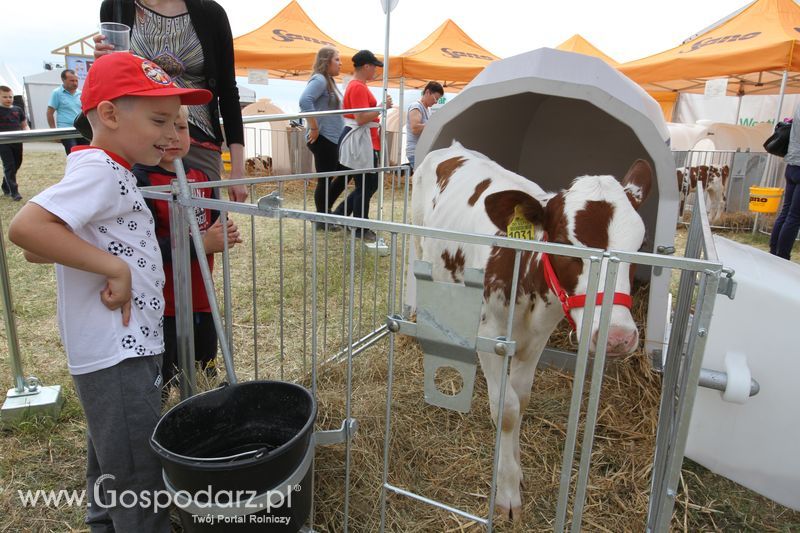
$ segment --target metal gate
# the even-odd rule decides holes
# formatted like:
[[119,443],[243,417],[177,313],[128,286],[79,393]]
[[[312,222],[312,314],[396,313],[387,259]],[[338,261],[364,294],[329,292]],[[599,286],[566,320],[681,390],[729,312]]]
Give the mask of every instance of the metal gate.
[[[223,221],[233,215],[249,233],[249,251],[240,253],[226,244],[217,276],[223,297],[218,304],[204,253],[198,253],[230,382],[270,377],[305,383],[320,401],[318,456],[329,460],[316,463],[315,488],[333,479],[342,482],[331,501],[316,501],[334,510],[325,529],[357,531],[399,529],[389,524],[392,498],[406,498],[422,506],[433,506],[494,529],[493,501],[497,475],[499,428],[482,450],[471,450],[470,461],[490,460],[492,477],[479,495],[489,503],[486,514],[460,508],[435,495],[395,482],[398,469],[414,469],[413,457],[399,461],[392,447],[393,429],[405,414],[396,408],[398,361],[407,356],[409,345],[398,338],[404,326],[409,333],[415,328],[404,313],[405,274],[410,237],[424,237],[512,249],[518,263],[523,252],[541,252],[589,259],[591,264],[584,325],[599,313],[601,338],[607,331],[612,303],[591,306],[600,287],[613,288],[620,262],[670,269],[679,274],[677,298],[663,370],[661,402],[652,472],[651,494],[646,530],[667,531],[670,523],[694,397],[701,373],[702,356],[717,293],[733,296],[732,272],[724,270],[715,252],[700,188],[694,207],[701,216],[692,218],[684,257],[590,249],[425,228],[408,224],[409,172],[404,166],[374,169],[382,175],[376,220],[357,219],[310,212],[310,190],[316,180],[339,177],[345,172],[258,178],[188,185],[179,164],[179,179],[170,187],[144,190],[145,197],[171,202],[177,318],[184,396],[195,392],[191,323],[190,238],[197,250],[203,250],[195,216],[196,207],[220,210]],[[590,359],[587,326],[578,345],[557,501],[549,521],[557,531],[581,529],[589,477],[589,470],[605,364],[604,341]],[[191,189],[246,184],[256,205],[193,197]],[[356,420],[363,382],[379,384],[383,416]],[[499,400],[502,405],[514,344],[508,335],[495,339],[473,339],[476,347],[492,349],[503,358],[505,371]],[[372,439],[381,450],[379,466],[370,480],[352,446],[355,438]],[[354,488],[366,483],[376,488],[364,502],[375,511],[351,524]],[[377,232],[385,240],[365,245],[356,234],[365,228]],[[381,371],[365,375],[361,362],[378,359]],[[325,446],[341,442],[344,449]],[[419,453],[428,451],[421,439]],[[578,447],[581,422],[585,428]],[[513,308],[509,316],[508,333],[513,319]],[[454,284],[451,291],[467,290]]]
[[[229,380],[272,377],[305,383],[320,398],[320,381],[336,377],[345,408],[326,415],[322,401],[320,426],[332,440],[344,442],[340,520],[337,530],[386,530],[388,498],[409,498],[421,505],[430,505],[494,529],[493,502],[497,478],[499,428],[495,432],[494,449],[487,443],[493,466],[488,492],[488,513],[481,516],[393,482],[392,425],[399,415],[394,406],[396,360],[401,356],[396,333],[416,329],[403,314],[405,268],[410,237],[423,237],[513,249],[518,263],[524,250],[590,259],[591,265],[587,302],[593,302],[600,287],[613,288],[620,262],[680,271],[675,312],[666,353],[647,531],[667,531],[670,522],[694,396],[700,374],[703,350],[716,295],[721,291],[731,294],[732,281],[717,258],[706,216],[692,217],[685,257],[588,249],[547,243],[466,234],[409,225],[407,218],[409,175],[406,167],[377,168],[386,178],[381,220],[356,219],[315,213],[309,210],[310,180],[332,178],[343,173],[312,174],[240,180],[256,195],[265,192],[255,205],[193,197],[190,188],[234,184],[174,184],[171,193],[146,192],[146,196],[172,202],[173,221],[185,220],[188,224],[173,223],[173,260],[184,266],[175,268],[178,309],[179,341],[186,355],[184,393],[192,393],[193,374],[188,293],[189,238],[199,247],[203,246],[194,220],[194,208],[209,208],[250,218],[250,302],[233,302],[231,294],[231,253],[224,251],[222,272],[224,321],[219,311],[214,312]],[[587,326],[578,346],[566,439],[562,458],[558,500],[553,522],[555,531],[581,530],[605,360],[604,342],[598,342],[586,393],[583,382],[591,362]],[[381,514],[369,523],[349,523],[353,487],[364,474],[353,466],[352,443],[356,437],[382,440],[383,456],[379,485],[373,504]],[[357,358],[385,357],[385,413],[383,421],[366,426],[356,421],[352,411],[359,392],[354,385],[354,368]],[[501,337],[474,341],[492,344],[505,361],[499,404],[503,405],[513,342]],[[598,309],[587,305],[584,325],[598,312],[603,336],[607,331],[612,308],[609,300]],[[363,246],[357,232],[368,228],[383,236],[386,245]],[[697,194],[694,208],[704,215],[703,194]],[[315,224],[329,224],[326,231],[314,231]],[[205,266],[203,275],[210,290],[211,277]],[[252,330],[252,340],[245,341],[242,330]],[[586,427],[578,447],[580,423]],[[513,318],[513,307],[508,320],[508,338]]]

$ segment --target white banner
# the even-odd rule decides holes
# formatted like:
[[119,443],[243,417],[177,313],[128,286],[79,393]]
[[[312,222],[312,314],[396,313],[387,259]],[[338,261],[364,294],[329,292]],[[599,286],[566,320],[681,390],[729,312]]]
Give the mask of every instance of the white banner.
[[258,69],[248,69],[248,83],[258,85],[269,85],[269,77],[268,70]]
[[[700,120],[706,120],[746,126],[753,126],[765,122],[774,124],[777,112],[777,107],[780,99],[780,95],[748,96],[742,97],[738,121],[736,120],[739,103],[739,97],[732,96],[720,97],[708,97],[698,94],[680,94],[675,116],[675,122],[693,124]],[[795,108],[800,104],[800,95],[796,94],[785,95],[780,115],[781,119],[792,116]]]
[[708,97],[713,97],[726,96],[728,83],[728,78],[719,78],[717,79],[712,79],[707,81],[705,85],[704,91],[704,95]]

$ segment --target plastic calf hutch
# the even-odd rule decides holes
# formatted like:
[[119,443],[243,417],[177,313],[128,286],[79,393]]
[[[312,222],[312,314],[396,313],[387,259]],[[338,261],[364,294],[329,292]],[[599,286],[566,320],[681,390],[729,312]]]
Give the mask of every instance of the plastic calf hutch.
[[[415,158],[420,162],[428,152],[449,146],[453,140],[484,154],[506,168],[529,178],[547,190],[566,188],[574,177],[589,174],[611,174],[621,179],[634,161],[640,157],[650,162],[657,176],[654,188],[640,211],[647,229],[646,247],[643,251],[654,252],[673,248],[678,203],[674,161],[668,143],[669,135],[659,107],[640,87],[598,58],[544,48],[491,63],[458,96],[432,115],[417,145]],[[651,278],[645,349],[656,356],[662,349],[668,316],[667,301],[670,273],[665,269],[655,272],[639,267],[636,275]],[[416,293],[411,275],[407,295],[411,304]]]

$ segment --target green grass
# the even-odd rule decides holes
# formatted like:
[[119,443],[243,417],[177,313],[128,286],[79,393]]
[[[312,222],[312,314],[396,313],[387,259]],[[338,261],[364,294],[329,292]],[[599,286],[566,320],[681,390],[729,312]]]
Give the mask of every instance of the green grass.
[[[85,531],[82,509],[74,507],[23,509],[16,490],[39,489],[82,489],[84,484],[85,422],[68,371],[56,324],[54,271],[51,266],[26,264],[19,249],[5,241],[23,365],[26,375],[37,375],[44,385],[61,384],[67,402],[58,420],[34,419],[0,432],[0,532],[35,531]],[[312,231],[296,221],[284,220],[285,260],[282,292],[278,258],[278,225],[273,219],[259,218],[255,224],[256,262],[256,312],[252,305],[251,229],[249,219],[234,215],[242,230],[245,243],[231,253],[233,326],[237,373],[241,379],[278,378],[301,378],[310,367],[311,339],[310,309],[302,303],[310,300],[311,282],[309,244]],[[792,512],[686,460],[672,528],[689,531],[799,531],[800,513]],[[346,346],[349,297],[343,289],[348,286],[350,250],[343,232],[329,236],[327,262],[324,255],[325,241],[319,241],[318,336],[323,354],[331,355]],[[381,323],[386,312],[388,259],[371,256],[358,245],[355,256],[354,337],[360,337]],[[62,177],[65,158],[60,151],[51,153],[27,153],[19,177],[22,195],[27,199]],[[352,483],[364,491],[354,493],[352,531],[372,531],[375,523],[375,486],[370,471],[355,469]],[[526,428],[559,443],[563,437],[548,413],[562,423],[564,405],[557,396],[541,396],[541,383],[533,392],[537,418],[527,418]],[[343,374],[340,366],[323,376],[320,382],[320,427],[338,427],[344,408],[332,399],[341,397]],[[317,523],[321,531],[338,531],[341,526],[341,509],[334,489],[319,495]],[[341,449],[322,450],[317,471],[341,483],[335,472],[342,465]],[[380,444],[382,423],[380,417],[362,411],[360,436]],[[363,394],[367,383],[381,383],[386,375],[359,362],[356,395]],[[450,516],[440,520],[425,518],[414,525],[417,531],[440,531],[463,523]],[[288,205],[298,207],[310,204],[312,190],[296,185],[285,190]],[[0,376],[7,387],[11,387],[5,331],[0,342]],[[21,204],[0,197],[0,216],[4,231]],[[404,464],[412,465],[435,452],[419,446],[402,450]],[[727,234],[731,238],[765,249],[766,237],[761,235]],[[626,461],[623,449],[618,456],[603,458],[608,476]],[[441,415],[445,429],[457,438],[459,416]],[[385,342],[368,352],[379,359],[385,356]],[[396,393],[412,402],[419,392],[404,389]],[[534,494],[537,501],[552,505],[555,495]],[[221,299],[221,260],[215,267],[216,284]],[[379,413],[383,409],[380,396],[370,396]],[[279,319],[282,302],[284,307],[283,344]],[[538,517],[535,523],[546,529],[547,517]],[[423,476],[413,468],[408,468],[412,480]],[[253,196],[265,195],[270,188],[261,186]],[[418,422],[406,415],[399,417],[414,426]],[[641,522],[629,521],[631,530],[640,529]],[[391,530],[411,530],[408,521],[405,527],[396,525]],[[484,461],[489,447],[476,453]],[[532,454],[524,462],[544,461]],[[399,357],[414,360],[412,356],[399,351]],[[394,508],[399,517],[406,518],[405,511]],[[440,484],[442,490],[449,490],[450,481]],[[482,424],[491,433],[491,425],[484,419]],[[475,386],[485,396],[484,385]],[[478,420],[480,411],[468,420]],[[321,324],[327,315],[327,329]],[[323,281],[327,272],[327,289]]]

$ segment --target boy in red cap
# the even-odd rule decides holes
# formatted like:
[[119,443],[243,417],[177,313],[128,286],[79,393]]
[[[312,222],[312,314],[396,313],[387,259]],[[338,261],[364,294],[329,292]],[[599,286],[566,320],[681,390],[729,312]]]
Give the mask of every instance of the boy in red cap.
[[[92,145],[75,147],[68,157],[64,179],[31,199],[16,215],[9,228],[9,239],[24,249],[27,261],[56,263],[59,325],[70,371],[87,420],[87,485],[90,503],[86,520],[92,531],[170,532],[169,517],[165,506],[161,468],[148,443],[160,415],[161,358],[164,348],[162,329],[164,272],[153,220],[130,170],[134,163],[155,165],[176,137],[175,123],[181,104],[205,104],[211,97],[210,91],[178,88],[156,64],[128,53],[115,53],[97,59],[88,74],[80,100],[93,131]],[[133,502],[128,493],[123,503],[119,496],[128,491],[136,495]]]

